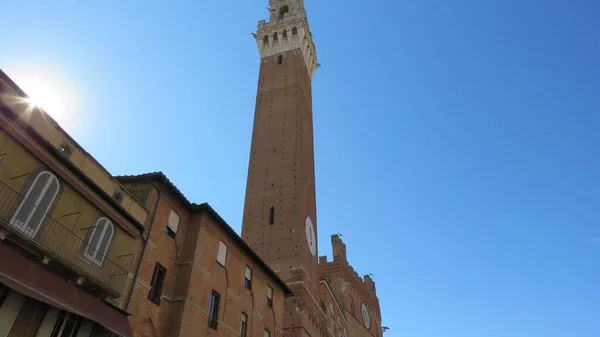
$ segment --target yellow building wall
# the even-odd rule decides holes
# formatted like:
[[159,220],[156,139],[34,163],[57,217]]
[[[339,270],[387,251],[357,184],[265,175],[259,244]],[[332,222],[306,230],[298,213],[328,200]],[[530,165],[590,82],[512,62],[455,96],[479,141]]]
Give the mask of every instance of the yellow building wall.
[[[23,102],[24,100],[12,86],[12,84],[6,83],[6,94],[0,94],[0,99],[19,115],[21,120],[25,122],[54,147],[58,150],[61,146],[68,145],[71,150],[71,154],[68,159],[105,192],[111,196],[122,190],[120,184],[98,163],[86,152],[67,135],[65,131],[60,128],[50,116],[37,109],[29,109],[29,105]],[[125,191],[121,206],[131,214],[139,223],[144,224],[148,214],[147,210],[129,194]]]
[[[109,286],[123,288],[120,283],[127,283],[127,274],[130,270],[130,266],[135,256],[141,248],[141,241],[129,235],[112,220],[115,233],[107,253],[108,260],[103,261],[101,267],[83,256],[86,237],[99,218],[105,216],[100,210],[57,176],[61,186],[60,191],[54,206],[50,211],[50,219],[45,220],[35,239],[51,250],[58,253],[85,272],[83,276],[98,278]],[[42,163],[7,133],[0,129],[0,182],[23,196],[35,175],[46,168]],[[0,194],[0,198],[7,199],[12,192],[4,190]],[[0,212],[6,213],[7,207],[3,206],[0,199]],[[123,276],[109,276],[124,272]],[[0,214],[4,218],[12,216],[7,214]],[[124,268],[122,272],[117,266]]]

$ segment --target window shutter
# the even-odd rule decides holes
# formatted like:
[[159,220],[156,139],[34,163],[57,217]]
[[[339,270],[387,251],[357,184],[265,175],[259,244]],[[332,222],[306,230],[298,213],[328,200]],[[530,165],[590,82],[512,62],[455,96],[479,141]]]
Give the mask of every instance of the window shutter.
[[221,241],[220,240],[219,245],[217,260],[222,266],[226,266],[227,246]]
[[176,233],[178,229],[179,219],[180,221],[180,216],[173,210],[171,210],[171,212],[169,216],[168,225],[172,230]]
[[246,265],[245,276],[248,280],[252,280],[252,270],[248,267]]

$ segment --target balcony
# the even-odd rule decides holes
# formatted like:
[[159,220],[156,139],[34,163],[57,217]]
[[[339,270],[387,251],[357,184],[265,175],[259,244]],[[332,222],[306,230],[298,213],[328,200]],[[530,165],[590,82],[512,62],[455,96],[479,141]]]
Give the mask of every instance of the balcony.
[[[53,264],[56,273],[66,279],[83,278],[82,286],[93,288],[95,292],[107,295],[114,298],[122,296],[127,282],[128,274],[127,270],[87,244],[85,240],[41,210],[7,185],[0,181],[0,228],[9,234],[10,241],[16,243],[18,247],[23,247],[38,257],[47,257],[59,263],[58,267]],[[35,231],[13,217],[19,207],[28,207],[31,211],[31,217],[41,221],[41,226]],[[96,259],[90,259],[85,256],[90,254],[92,249],[95,253]]]

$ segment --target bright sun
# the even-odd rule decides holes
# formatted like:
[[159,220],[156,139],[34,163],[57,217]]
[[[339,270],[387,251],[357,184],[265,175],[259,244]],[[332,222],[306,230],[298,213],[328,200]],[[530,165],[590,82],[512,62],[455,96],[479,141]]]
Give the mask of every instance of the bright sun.
[[31,104],[41,108],[56,119],[59,119],[65,115],[65,108],[63,98],[51,83],[43,79],[36,77],[29,77],[19,80],[19,84],[28,96]]
[[64,128],[68,131],[75,131],[79,124],[82,108],[79,95],[75,90],[76,88],[68,76],[57,68],[46,65],[25,62],[6,67],[6,73],[13,78],[19,87],[26,93],[29,98],[29,104],[38,107],[42,109]]

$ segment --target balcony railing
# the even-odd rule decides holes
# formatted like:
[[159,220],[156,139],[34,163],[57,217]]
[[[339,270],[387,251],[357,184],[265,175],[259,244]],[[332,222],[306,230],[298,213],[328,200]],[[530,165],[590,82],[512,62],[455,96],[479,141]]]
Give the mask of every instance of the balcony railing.
[[[113,297],[118,297],[122,296],[128,277],[128,271],[100,252],[89,246],[85,239],[77,235],[71,230],[64,226],[24,197],[0,181],[0,227],[11,233],[17,234],[21,242],[25,241],[53,259],[73,270],[75,273],[99,286],[106,291]],[[26,208],[32,212],[31,219],[35,219],[41,223],[38,229],[34,231],[25,224],[13,217],[19,207]],[[94,255],[96,259],[91,259],[85,256]],[[90,254],[92,249],[97,253]]]

